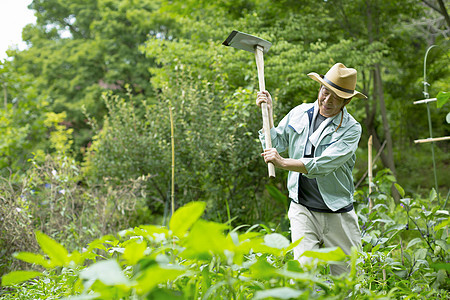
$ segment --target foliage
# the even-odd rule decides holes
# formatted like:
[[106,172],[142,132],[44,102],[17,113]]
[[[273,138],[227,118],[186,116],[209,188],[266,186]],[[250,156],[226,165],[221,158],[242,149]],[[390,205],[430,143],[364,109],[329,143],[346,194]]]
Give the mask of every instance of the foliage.
[[[372,212],[367,212],[367,206],[360,204],[358,211],[364,225],[363,248],[359,253],[354,251],[351,257],[351,274],[337,277],[330,275],[324,268],[325,264],[343,260],[345,256],[339,248],[310,251],[304,254],[317,259],[311,266],[302,267],[292,259],[291,250],[297,243],[290,244],[284,236],[257,224],[242,232],[237,228],[230,230],[228,225],[199,219],[206,207],[205,202],[192,202],[177,210],[171,219],[168,227],[149,225],[143,225],[122,231],[116,236],[109,235],[94,241],[81,253],[75,251],[70,253],[61,245],[40,232],[36,232],[36,237],[44,255],[22,252],[15,254],[15,258],[47,268],[44,273],[31,271],[17,271],[3,276],[1,285],[15,287],[8,292],[4,292],[4,296],[26,297],[38,297],[43,291],[42,282],[46,282],[46,291],[53,287],[47,296],[59,297],[78,294],[81,299],[113,298],[140,299],[245,299],[251,297],[257,299],[275,298],[280,299],[324,299],[349,297],[353,299],[400,298],[441,299],[448,296],[449,281],[448,277],[449,241],[448,230],[449,212],[435,207],[428,211],[437,195],[432,192],[429,199],[402,198],[402,205],[396,205],[389,195],[383,195],[383,185],[393,179],[381,172],[377,178],[379,189],[371,195],[377,202]],[[39,276],[28,283],[19,284],[25,280]],[[403,189],[397,184],[401,196],[405,197]]]
[[[249,90],[239,89],[231,97],[223,93],[215,95],[214,84],[205,80],[195,81],[188,71],[179,71],[178,76],[171,83],[170,88],[163,88],[156,103],[142,103],[145,115],[139,115],[136,108],[137,104],[131,94],[125,98],[105,94],[104,100],[109,112],[90,149],[91,152],[85,164],[85,172],[93,182],[103,181],[105,177],[116,183],[136,176],[149,175],[147,206],[154,212],[164,214],[169,205],[171,160],[169,107],[172,107],[175,121],[175,166],[176,178],[175,195],[179,205],[195,200],[205,200],[216,214],[213,218],[225,220],[230,211],[233,216],[244,216],[247,221],[261,219],[265,215],[255,198],[255,192],[263,190],[262,179],[255,180],[255,174],[264,172],[266,166],[259,158],[260,145],[255,136],[260,124],[253,116],[257,111],[253,104],[254,99]],[[248,181],[253,181],[255,185],[248,185]]]
[[[375,289],[389,294],[394,297],[408,297],[415,298],[420,294],[421,299],[432,298],[445,298],[443,291],[448,291],[450,283],[447,275],[450,270],[448,262],[450,255],[448,247],[450,240],[448,232],[448,226],[450,218],[448,210],[442,209],[437,201],[436,191],[432,190],[429,198],[424,199],[418,196],[411,198],[407,197],[404,189],[395,182],[395,186],[402,198],[400,205],[396,204],[390,194],[390,186],[396,180],[388,170],[382,170],[374,179],[374,192],[368,196],[374,201],[374,206],[371,212],[367,205],[362,204],[358,206],[358,216],[362,225],[363,252],[358,262],[366,275],[357,288],[371,290]],[[365,196],[363,192],[359,190],[358,197]]]
[[1,252],[0,273],[15,269],[21,265],[16,262],[10,262],[10,255],[23,249],[36,250],[37,245],[33,237],[33,231],[37,229],[63,242],[69,249],[80,248],[89,241],[103,234],[134,224],[141,221],[140,217],[150,217],[144,205],[146,176],[133,180],[123,181],[119,187],[107,181],[93,185],[83,185],[80,180],[80,165],[64,150],[69,147],[67,132],[60,132],[52,138],[59,155],[36,158],[32,161],[33,167],[28,170],[27,175],[20,185],[13,182],[11,178],[0,177],[0,214],[1,218],[0,227],[1,238],[0,243]]
[[31,153],[42,153],[49,145],[46,140],[47,128],[44,124],[48,110],[48,104],[45,102],[39,102],[36,98],[38,93],[32,77],[17,68],[10,62],[0,63],[0,88],[3,99],[2,109],[0,109],[0,176],[9,177],[12,172],[14,179],[16,173],[23,174],[26,169],[28,159],[32,157]]
[[[5,98],[0,114],[0,273],[12,272],[2,278],[1,298],[55,298],[81,294],[81,299],[104,298],[215,298],[327,298],[448,298],[448,213],[432,192],[429,198],[414,194],[431,186],[431,163],[427,146],[411,146],[414,140],[428,135],[426,112],[411,102],[422,98],[423,76],[421,63],[428,45],[438,45],[429,52],[427,70],[430,97],[438,96],[438,108],[431,106],[434,136],[448,136],[448,124],[444,123],[448,98],[448,28],[419,1],[356,0],[300,1],[233,0],[229,1],[73,0],[34,0],[29,8],[36,11],[37,23],[24,28],[23,37],[29,46],[25,51],[9,50],[10,60],[0,63],[0,89]],[[364,234],[363,250],[352,256],[353,270],[349,277],[330,277],[322,261],[305,270],[292,260],[287,240],[288,222],[285,215],[288,204],[285,188],[286,172],[277,172],[277,178],[268,183],[256,133],[262,124],[253,100],[258,86],[253,54],[221,46],[222,42],[233,28],[270,40],[274,45],[265,57],[266,85],[275,100],[276,122],[294,105],[315,100],[318,86],[305,75],[311,71],[324,72],[337,60],[359,70],[358,89],[369,95],[369,101],[352,101],[348,109],[364,127],[355,177],[365,170],[365,142],[369,133],[385,140],[388,126],[392,136],[398,178],[385,169],[377,174],[373,193],[367,196],[367,185],[357,192],[357,208]],[[177,211],[167,227],[138,224],[167,224],[171,164],[169,108],[175,115],[176,206],[198,201]],[[447,188],[448,144],[438,143],[436,153],[440,186]],[[395,183],[404,207],[394,203],[390,194]],[[381,95],[386,105],[387,124],[378,113]],[[381,76],[382,94],[376,94],[375,73]],[[366,202],[368,196],[375,200],[375,209],[369,212]],[[26,262],[34,262],[36,271],[24,271]],[[133,226],[116,236],[97,237]],[[327,250],[325,261],[340,250]],[[10,254],[26,249],[31,253],[20,252],[13,261]],[[198,218],[205,208],[207,221]],[[39,245],[45,255],[35,254]]]

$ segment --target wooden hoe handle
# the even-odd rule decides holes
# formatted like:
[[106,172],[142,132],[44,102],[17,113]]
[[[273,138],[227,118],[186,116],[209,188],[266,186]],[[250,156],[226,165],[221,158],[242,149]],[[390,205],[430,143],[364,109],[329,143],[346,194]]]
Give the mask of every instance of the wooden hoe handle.
[[[265,91],[264,70],[263,48],[257,45],[255,48],[255,57],[257,66],[259,83],[259,88],[260,92]],[[263,123],[263,128],[265,136],[266,148],[272,148],[272,145],[270,131],[269,115],[268,110],[267,103],[263,103],[261,104]],[[268,162],[268,169],[269,177],[275,177],[275,168],[272,162]]]

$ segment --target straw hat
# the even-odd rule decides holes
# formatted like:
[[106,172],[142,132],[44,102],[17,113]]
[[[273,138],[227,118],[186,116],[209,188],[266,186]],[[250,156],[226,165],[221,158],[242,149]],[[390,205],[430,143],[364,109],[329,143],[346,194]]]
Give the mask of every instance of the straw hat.
[[326,74],[323,78],[318,74],[314,72],[307,74],[309,77],[325,86],[328,89],[332,91],[338,96],[342,98],[347,99],[355,96],[356,97],[365,99],[367,96],[355,90],[357,78],[357,71],[352,68],[347,68],[341,63],[336,63]]

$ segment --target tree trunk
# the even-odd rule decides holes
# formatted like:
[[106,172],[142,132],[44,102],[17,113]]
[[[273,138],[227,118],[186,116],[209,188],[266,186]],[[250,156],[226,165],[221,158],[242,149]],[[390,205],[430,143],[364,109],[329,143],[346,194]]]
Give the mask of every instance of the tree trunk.
[[[390,169],[394,176],[396,177],[396,171],[393,153],[393,146],[384,97],[383,84],[381,76],[381,68],[379,63],[375,63],[371,72],[373,80],[373,91],[372,108],[367,103],[366,108],[367,115],[366,124],[369,131],[369,135],[373,135],[373,143],[377,150],[380,151],[381,144],[379,136],[378,137],[375,122],[375,117],[377,109],[377,104],[379,104],[380,112],[382,117],[384,137],[386,141],[386,147],[387,151],[385,153],[381,153],[380,157],[384,166]],[[368,0],[366,3],[367,27],[368,31],[368,38],[370,45],[377,40],[379,33],[378,27],[376,27],[379,21],[375,19],[377,15],[376,9],[372,5],[372,1]],[[391,189],[391,193],[394,199],[398,202],[401,196],[392,184]]]
[[395,177],[396,176],[396,172],[394,159],[393,152],[393,146],[389,123],[387,116],[386,108],[384,98],[383,86],[381,76],[380,64],[376,63],[373,70],[374,86],[374,97],[378,100],[380,108],[380,112],[382,117],[383,126],[383,130],[386,142],[387,155],[382,163],[391,170]]

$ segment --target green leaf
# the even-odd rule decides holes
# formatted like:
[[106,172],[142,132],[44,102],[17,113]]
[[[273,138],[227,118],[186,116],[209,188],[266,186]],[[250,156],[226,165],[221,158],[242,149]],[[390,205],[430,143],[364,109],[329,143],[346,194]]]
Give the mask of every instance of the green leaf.
[[408,244],[406,248],[407,249],[414,246],[415,245],[422,242],[422,239],[420,238],[415,238],[411,240]]
[[341,261],[345,259],[346,255],[342,250],[341,248],[337,247],[334,247],[330,248],[323,248],[315,250],[309,250],[304,252],[303,255],[308,257],[317,258],[321,260],[328,261]]
[[191,202],[178,209],[173,215],[170,221],[169,226],[175,236],[182,238],[190,227],[197,221],[204,212],[206,206],[206,202]]
[[45,253],[49,256],[51,263],[52,267],[58,266],[62,266],[67,265],[70,261],[69,255],[67,250],[60,244],[49,237],[45,234],[39,231],[36,231],[36,239],[42,250]]
[[279,288],[270,289],[268,290],[258,291],[255,293],[255,297],[252,299],[265,299],[269,298],[282,299],[291,299],[291,298],[295,299],[299,297],[304,293],[303,291],[287,287],[281,287]]
[[430,192],[430,202],[435,201],[437,198],[437,194],[435,189],[433,187]]
[[123,286],[129,286],[131,285],[130,281],[124,274],[119,264],[114,260],[107,260],[105,261],[101,261],[94,264],[83,270],[80,274],[80,278],[84,279],[88,281],[88,287],[94,283],[97,279],[107,286],[114,286],[118,285]]
[[254,264],[250,266],[250,270],[252,275],[255,279],[269,279],[274,278],[274,274],[276,274],[277,270],[277,269],[267,262],[265,256],[262,256],[261,258],[257,260]]
[[41,265],[42,266],[46,268],[50,268],[52,266],[51,265],[50,261],[46,260],[43,255],[27,252],[21,252],[17,253],[14,253],[13,256],[17,259],[21,260],[28,263]]
[[268,234],[264,236],[264,243],[265,245],[273,248],[282,249],[289,247],[290,243],[288,239],[282,235],[278,233],[271,233],[273,234]]
[[302,237],[300,238],[294,242],[289,245],[283,252],[283,255],[287,255],[286,254],[297,246],[298,246],[300,242],[301,242],[304,237]]
[[449,247],[447,243],[443,240],[437,239],[439,240],[437,240],[434,242],[442,248],[440,249],[442,249],[446,252],[448,253],[449,252],[448,247]]
[[2,284],[0,285],[5,286],[14,285],[25,281],[42,275],[42,273],[35,271],[14,271],[12,272],[2,276]]
[[155,289],[151,294],[151,299],[156,300],[185,300],[186,298],[179,292],[174,291],[169,289]]
[[138,282],[135,288],[138,295],[143,295],[149,292],[159,284],[164,283],[170,280],[174,280],[175,279],[186,272],[184,269],[178,266],[175,266],[171,268],[163,268],[158,265],[153,265],[146,269],[137,281]]
[[287,209],[288,205],[288,197],[284,194],[276,187],[272,185],[265,185],[265,187],[268,192],[275,200],[281,204]]
[[147,247],[147,246],[146,242],[142,241],[134,241],[126,245],[125,250],[123,254],[123,258],[126,260],[129,265],[135,265],[143,256],[144,258],[144,253]]
[[394,184],[396,188],[400,194],[403,199],[405,195],[405,193],[404,189],[398,184],[396,183]]
[[92,294],[86,295],[70,296],[65,298],[62,298],[62,300],[89,300],[98,299],[102,296],[100,295],[102,294],[96,293]]
[[431,267],[435,269],[436,270],[447,270],[445,271],[450,272],[450,263],[434,263],[436,264],[431,264]]
[[450,99],[450,92],[444,92],[442,91],[438,93],[437,98],[437,108],[440,108],[446,104]]
[[427,253],[427,249],[423,248],[419,249],[414,252],[414,257],[416,261],[422,260],[426,258]]
[[439,224],[434,227],[434,230],[437,231],[449,225],[450,221],[450,218],[447,218],[449,219],[443,221]]
[[207,221],[199,219],[192,227],[191,231],[182,245],[187,248],[180,255],[186,258],[210,259],[211,254],[223,255],[225,250],[234,250],[234,244],[231,238],[227,239],[223,233],[228,227],[227,225],[214,222]]

